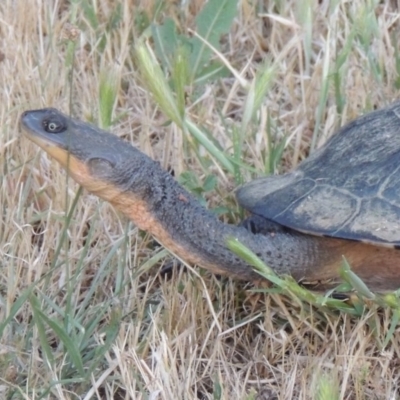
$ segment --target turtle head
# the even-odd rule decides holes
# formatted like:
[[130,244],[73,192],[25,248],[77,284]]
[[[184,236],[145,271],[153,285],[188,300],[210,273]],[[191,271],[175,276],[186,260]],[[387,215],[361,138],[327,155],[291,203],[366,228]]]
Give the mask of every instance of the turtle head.
[[127,142],[92,125],[69,117],[53,108],[27,111],[22,114],[20,121],[23,132],[31,140],[38,145],[61,164],[78,183],[90,191],[109,201],[109,196],[102,192],[106,189],[113,188],[120,192],[140,185],[145,178],[145,168],[150,159]]

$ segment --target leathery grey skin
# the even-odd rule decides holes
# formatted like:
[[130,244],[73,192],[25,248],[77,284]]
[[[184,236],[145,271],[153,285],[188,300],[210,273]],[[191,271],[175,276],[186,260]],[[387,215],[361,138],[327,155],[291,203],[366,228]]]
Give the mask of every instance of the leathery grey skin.
[[[132,194],[145,203],[156,224],[160,225],[183,250],[178,256],[185,260],[195,260],[198,264],[215,272],[246,280],[259,280],[260,276],[246,263],[228,249],[226,243],[227,238],[235,238],[255,253],[269,266],[281,274],[290,274],[297,280],[317,272],[320,266],[332,261],[332,257],[337,261],[341,258],[341,254],[330,251],[330,242],[323,238],[310,236],[288,229],[280,228],[261,217],[254,217],[248,225],[253,226],[254,233],[245,227],[224,224],[214,215],[199,204],[196,199],[176,182],[170,174],[162,169],[159,164],[125,141],[92,125],[71,118],[52,108],[24,112],[21,118],[21,126],[28,137],[46,150],[40,141],[47,143],[65,151],[86,166],[93,179],[102,181],[116,188],[120,194]],[[138,219],[125,210],[123,206],[118,207],[118,200],[107,199],[136,223]],[[152,233],[151,227],[145,227]],[[162,238],[156,237],[162,242]]]

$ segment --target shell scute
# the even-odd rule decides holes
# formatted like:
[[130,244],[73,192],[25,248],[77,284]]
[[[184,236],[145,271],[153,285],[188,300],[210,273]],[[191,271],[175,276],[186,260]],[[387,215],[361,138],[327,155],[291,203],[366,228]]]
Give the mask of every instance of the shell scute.
[[247,184],[238,189],[237,196],[239,203],[251,212],[287,227],[307,233],[397,246],[400,245],[400,101],[387,107],[365,115],[347,124],[329,139],[324,145],[298,166],[296,170],[284,175],[261,178]]

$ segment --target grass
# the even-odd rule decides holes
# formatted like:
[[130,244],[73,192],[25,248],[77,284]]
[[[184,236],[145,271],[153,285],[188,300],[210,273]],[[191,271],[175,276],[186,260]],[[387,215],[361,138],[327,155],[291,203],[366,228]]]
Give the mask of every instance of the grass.
[[[196,193],[227,222],[238,222],[242,216],[233,199],[232,188],[260,174],[289,171],[329,137],[335,129],[364,112],[384,106],[398,97],[399,59],[397,50],[398,10],[394,4],[357,0],[350,2],[305,2],[301,10],[295,1],[241,2],[231,26],[221,25],[222,40],[205,34],[215,50],[211,50],[188,29],[198,32],[198,16],[204,4],[200,0],[179,4],[169,0],[154,2],[119,0],[46,2],[3,0],[0,5],[0,161],[0,204],[3,210],[0,225],[0,397],[10,399],[233,399],[394,399],[399,397],[399,355],[397,299],[394,295],[374,297],[369,303],[352,306],[358,313],[341,312],[339,302],[326,307],[326,299],[277,289],[266,291],[244,283],[218,278],[200,269],[176,270],[168,277],[160,273],[161,266],[174,261],[168,252],[102,202],[79,189],[56,164],[18,135],[18,116],[26,109],[52,106],[110,128],[174,172],[186,182],[195,182]],[[172,20],[182,47],[159,54],[151,35]],[[204,64],[186,62],[186,42],[200,47]],[[140,54],[161,62],[151,74],[140,62]]]

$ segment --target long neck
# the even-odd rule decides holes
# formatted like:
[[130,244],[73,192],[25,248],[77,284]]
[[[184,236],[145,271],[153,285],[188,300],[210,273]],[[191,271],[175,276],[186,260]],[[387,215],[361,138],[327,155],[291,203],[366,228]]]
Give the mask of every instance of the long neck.
[[287,273],[299,278],[307,275],[307,271],[319,265],[327,256],[323,250],[324,239],[313,238],[294,232],[280,232],[276,234],[254,234],[244,228],[222,223],[210,212],[204,208],[164,170],[156,163],[146,157],[140,170],[136,172],[133,181],[130,167],[125,169],[124,176],[120,176],[120,182],[124,182],[124,187],[119,190],[102,189],[102,191],[95,191],[97,195],[109,201],[129,218],[140,228],[149,232],[166,247],[185,261],[199,265],[216,273],[232,276],[246,280],[255,280],[260,278],[252,268],[227,248],[226,242],[229,237],[236,238],[256,254],[269,266],[279,273]]

